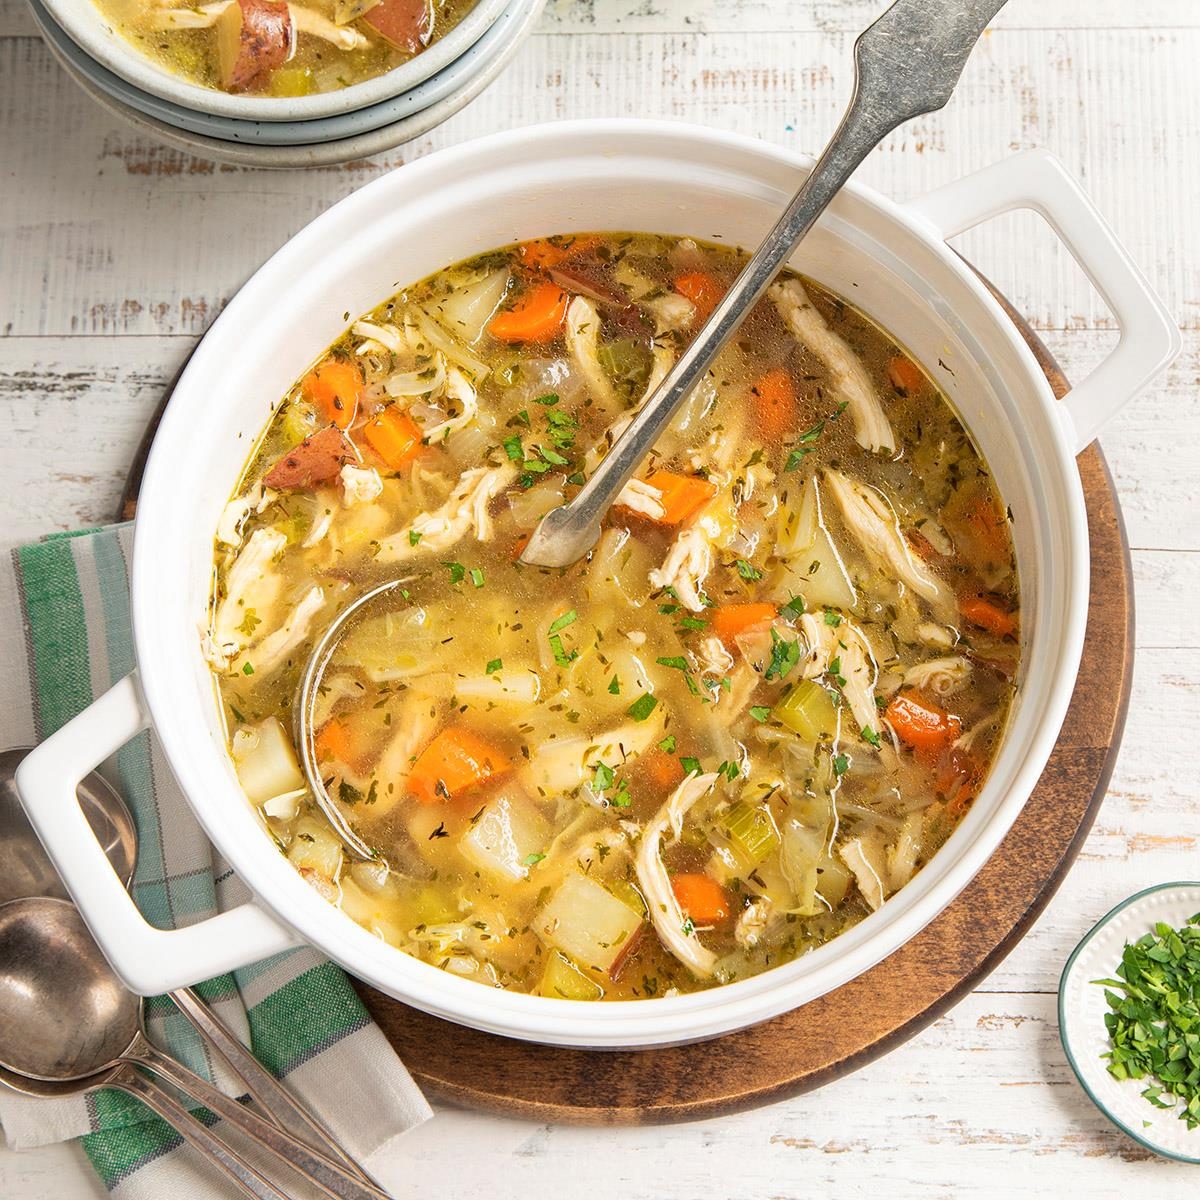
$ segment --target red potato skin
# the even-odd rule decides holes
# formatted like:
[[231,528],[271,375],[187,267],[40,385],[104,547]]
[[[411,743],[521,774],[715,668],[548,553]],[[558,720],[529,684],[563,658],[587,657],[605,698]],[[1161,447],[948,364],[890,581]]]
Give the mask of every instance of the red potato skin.
[[304,490],[336,479],[344,463],[358,460],[352,444],[334,424],[309,437],[279,458],[264,477],[264,483],[269,487],[281,490]]
[[415,55],[429,43],[433,32],[432,14],[428,0],[382,0],[379,4],[369,10],[361,19],[396,48]]
[[295,37],[288,5],[280,0],[237,0],[235,7],[241,18],[237,54],[233,63],[223,63],[223,85],[231,92],[245,91],[262,85],[274,70],[286,63],[293,53]]

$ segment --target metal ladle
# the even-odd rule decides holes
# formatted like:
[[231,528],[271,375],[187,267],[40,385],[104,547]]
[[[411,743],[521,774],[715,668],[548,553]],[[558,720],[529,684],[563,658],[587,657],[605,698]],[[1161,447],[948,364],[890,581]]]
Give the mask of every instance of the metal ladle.
[[783,268],[796,247],[871,150],[890,132],[913,117],[940,109],[948,102],[972,48],[1006,0],[898,0],[858,37],[855,47],[856,80],[850,103],[835,134],[786,209],[674,366],[652,398],[644,405],[573,500],[549,512],[536,527],[520,558],[525,564],[564,567],[583,557],[599,538],[602,518],[667,426],[670,420]]
[[[333,1161],[365,1183],[371,1182],[358,1165],[253,1055],[233,1032],[190,987],[168,992],[170,999],[232,1072],[239,1076],[251,1098],[278,1128]],[[58,874],[26,816],[15,789],[14,774],[29,748],[19,748],[0,752],[0,865],[0,904],[31,897],[69,898]],[[90,772],[77,787],[77,800],[116,874],[128,888],[137,862],[137,832],[133,816],[117,791],[97,772]],[[133,1071],[134,1083],[142,1099],[144,1077]],[[79,1088],[71,1084],[46,1084],[51,1087],[67,1086],[69,1095]],[[2,1071],[0,1079],[11,1082]],[[87,1087],[106,1085],[90,1082]]]
[[61,1095],[113,1086],[138,1097],[176,1129],[248,1196],[261,1200],[290,1200],[289,1196],[197,1120],[170,1093],[136,1069],[142,1067],[185,1092],[248,1137],[260,1149],[292,1169],[333,1200],[388,1200],[387,1195],[307,1148],[153,1046],[143,1033],[143,999],[128,991],[112,971],[73,903],[55,898],[35,897],[12,900],[0,907],[0,1079],[11,1088],[29,1095]]

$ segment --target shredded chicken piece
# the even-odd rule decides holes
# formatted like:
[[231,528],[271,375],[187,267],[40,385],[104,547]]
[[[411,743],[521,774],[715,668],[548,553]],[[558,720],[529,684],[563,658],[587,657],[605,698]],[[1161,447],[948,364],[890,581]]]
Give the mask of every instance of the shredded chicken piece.
[[831,329],[813,305],[804,288],[797,279],[790,278],[771,286],[768,293],[794,336],[823,362],[830,373],[833,390],[846,404],[855,424],[857,442],[869,451],[894,454],[896,446],[893,432],[863,365],[851,347]]
[[760,676],[751,665],[743,661],[739,663],[728,677],[731,681],[729,689],[718,697],[716,704],[716,715],[721,724],[728,728],[741,714],[747,706],[760,681]]
[[381,324],[360,320],[351,327],[351,333],[359,337],[372,340],[378,343],[387,351],[393,354],[400,354],[406,347],[406,342],[404,336],[396,326],[391,324]]
[[272,489],[266,487],[260,480],[242,495],[230,501],[223,511],[218,523],[216,534],[217,541],[221,544],[235,548],[240,546],[242,541],[242,529],[246,519],[251,512],[260,513],[275,500],[277,493]]
[[700,640],[698,651],[698,655],[702,672],[725,677],[733,668],[736,662],[719,637],[711,635]]
[[882,864],[873,864],[867,847],[862,838],[855,838],[843,844],[839,849],[839,853],[846,865],[854,875],[860,891],[873,912],[882,905],[886,894]]
[[331,490],[323,489],[314,494],[314,500],[319,506],[319,513],[302,543],[302,547],[306,549],[312,548],[322,541],[327,535],[332,526],[336,504]]
[[708,533],[700,524],[693,524],[678,534],[661,566],[650,571],[648,578],[651,586],[657,589],[673,587],[681,603],[692,612],[701,612],[705,607],[701,594],[701,587],[712,565],[712,543]]
[[151,28],[159,30],[208,28],[213,26],[218,18],[229,6],[232,0],[219,0],[219,2],[194,7],[166,8],[150,14],[148,23]]
[[254,531],[225,576],[226,593],[217,609],[208,641],[208,658],[213,665],[223,670],[247,643],[253,632],[253,627],[247,619],[248,614],[260,622],[277,601],[282,585],[282,579],[271,567],[287,545],[287,538],[283,533],[272,528],[261,528]]
[[[434,511],[420,514],[412,523],[411,527],[383,540],[376,558],[379,563],[394,563],[424,552],[441,552],[456,544],[471,531],[480,542],[491,539],[493,529],[488,507],[493,498],[509,484],[516,474],[515,465],[508,463],[496,468],[482,467],[465,471],[444,504]],[[415,544],[410,532],[420,535]]]
[[874,698],[878,672],[869,644],[857,626],[844,618],[837,627],[832,627],[814,613],[805,613],[799,619],[798,624],[809,647],[809,653],[802,670],[806,678],[814,678],[829,671],[834,660],[838,661],[838,673],[846,680],[841,690],[860,729],[878,730],[878,711]]
[[915,664],[906,670],[903,680],[904,685],[920,689],[929,690],[940,696],[950,695],[963,683],[970,674],[972,669],[971,663],[963,656],[949,656]]
[[248,650],[234,663],[232,669],[235,673],[244,670],[245,662],[250,662],[256,675],[269,675],[282,665],[290,653],[303,643],[308,636],[316,617],[325,607],[325,591],[319,586],[314,586],[304,595],[283,624]]
[[566,318],[566,344],[594,399],[603,408],[614,410],[620,407],[619,399],[598,358],[598,340],[601,322],[595,305],[584,296],[576,296],[569,305]]
[[662,501],[662,491],[641,479],[634,478],[627,482],[618,495],[614,503],[653,520],[661,519],[666,511]]
[[324,16],[299,4],[289,4],[289,10],[294,28],[299,33],[305,33],[328,42],[343,50],[361,50],[371,45],[370,40],[358,30],[348,27],[339,26]]
[[655,929],[664,946],[699,978],[711,978],[718,957],[701,944],[690,921],[686,921],[661,856],[663,838],[669,829],[672,843],[678,840],[686,814],[694,804],[711,791],[718,778],[716,772],[702,775],[691,775],[680,784],[645,828],[635,858],[636,872]]
[[380,818],[391,811],[404,797],[406,780],[418,753],[432,738],[447,716],[450,707],[448,694],[439,694],[438,681],[443,679],[450,685],[449,675],[413,680],[405,694],[405,703],[395,707],[395,728],[381,755],[373,774],[378,780],[386,780],[368,814],[372,820]]
[[655,317],[657,330],[659,334],[669,331],[682,331],[690,329],[695,320],[697,311],[694,304],[679,292],[669,291],[659,296],[644,302],[644,307],[649,308]]
[[915,631],[918,638],[927,645],[945,649],[950,649],[955,643],[956,639],[952,630],[932,622],[923,622],[918,624]]
[[477,391],[458,367],[447,365],[445,372],[445,396],[458,404],[459,413],[424,431],[425,440],[433,444],[471,423],[478,413]]
[[757,945],[766,931],[770,921],[771,900],[764,896],[753,900],[742,912],[735,925],[734,934],[736,942],[744,948],[750,949]]
[[956,603],[949,587],[936,577],[928,573],[912,554],[900,529],[898,519],[890,503],[878,490],[854,481],[837,471],[828,468],[824,473],[825,480],[841,508],[847,527],[879,570],[906,586],[929,603],[939,615],[948,616],[956,611]]
[[382,493],[383,485],[382,480],[376,468],[359,468],[349,463],[342,467],[340,474],[343,490],[343,499],[345,504],[350,505],[369,502],[375,499]]
[[662,734],[661,720],[656,716],[643,722],[623,724],[592,738],[582,736],[544,741],[534,749],[521,774],[522,783],[535,795],[545,797],[571,793],[589,780],[597,764],[624,764],[646,751]]

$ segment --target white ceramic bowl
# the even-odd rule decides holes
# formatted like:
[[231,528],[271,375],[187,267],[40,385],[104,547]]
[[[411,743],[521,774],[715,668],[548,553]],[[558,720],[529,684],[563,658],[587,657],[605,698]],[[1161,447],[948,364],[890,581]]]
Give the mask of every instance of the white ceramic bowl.
[[1060,978],[1058,1010],[1060,1037],[1066,1056],[1083,1089],[1104,1115],[1131,1138],[1161,1156],[1200,1165],[1200,1128],[1189,1129],[1175,1111],[1155,1109],[1141,1094],[1150,1080],[1117,1080],[1108,1071],[1103,1057],[1110,1045],[1104,1019],[1108,1009],[1104,989],[1093,981],[1114,977],[1126,944],[1136,941],[1162,922],[1178,930],[1200,910],[1200,882],[1175,882],[1153,886],[1123,901],[1097,922],[1072,953]]
[[[106,111],[144,133],[185,152],[216,161],[257,168],[280,169],[324,166],[371,157],[413,140],[448,120],[495,81],[524,43],[540,15],[545,0],[510,0],[509,6],[475,46],[428,83],[439,83],[445,75],[453,78],[443,98],[405,116],[404,98],[333,118],[303,122],[277,122],[269,126],[252,122],[236,122],[245,127],[245,141],[229,141],[175,126],[123,101],[109,83],[121,81],[89,58],[49,18],[40,19],[37,2],[30,7],[53,55],[76,84]],[[274,144],[264,130],[287,129],[294,135],[284,144]],[[195,127],[203,129],[205,120],[218,121],[193,113]],[[394,110],[381,124],[374,120],[381,110]],[[313,141],[294,140],[307,127]],[[424,84],[408,96],[421,92]]]
[[[604,229],[657,231],[755,245],[809,169],[806,160],[755,141],[684,125],[601,120],[531,128],[449,149],[399,169],[345,199],[298,234],[245,285],[208,332],[175,390],[154,443],[141,491],[132,572],[132,611],[138,669],[26,759],[17,778],[22,801],[98,941],[129,985],[147,995],[207,977],[306,940],[379,989],[439,1016],[504,1035],[550,1043],[600,1048],[653,1046],[706,1038],[769,1018],[823,994],[872,966],[924,927],[978,871],[1020,812],[1052,749],[1073,688],[1086,618],[1089,562],[1084,503],[1073,457],[1102,423],[1150,381],[1178,351],[1178,331],[1089,202],[1049,155],[1026,153],[902,207],[859,185],[845,189],[797,254],[793,264],[866,310],[937,374],[985,454],[1012,511],[1022,590],[1024,668],[1008,732],[986,787],[955,834],[914,881],[856,927],[826,946],[755,978],[687,996],[592,1005],[488,989],[438,970],[382,943],[318,896],[280,855],[247,802],[232,769],[200,636],[211,580],[212,530],[262,426],[301,368],[343,331],[347,318],[444,265],[513,240],[558,232]],[[179,931],[148,927],[111,871],[74,800],[74,781],[149,724],[210,838],[256,896],[254,902]],[[945,239],[989,216],[1021,206],[1043,212],[1112,306],[1123,333],[1116,350],[1059,404],[1015,327]]]
[[92,0],[43,0],[52,18],[89,57],[138,89],[169,102],[199,112],[254,121],[296,121],[316,119],[345,113],[398,96],[442,70],[474,44],[505,9],[508,0],[480,0],[459,24],[417,56],[387,73],[341,90],[302,97],[280,98],[228,93],[195,84],[165,69],[114,30]]

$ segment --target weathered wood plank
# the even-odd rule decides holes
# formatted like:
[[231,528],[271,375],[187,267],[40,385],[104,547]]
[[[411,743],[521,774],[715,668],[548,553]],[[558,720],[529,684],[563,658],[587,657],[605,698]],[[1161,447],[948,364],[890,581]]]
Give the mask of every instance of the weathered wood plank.
[[[165,148],[118,126],[79,93],[35,39],[0,40],[0,124],[13,131],[0,206],[9,215],[0,233],[0,261],[12,264],[3,330],[12,334],[199,332],[230,289],[302,224],[357,185],[430,149],[510,126],[597,112],[690,119],[803,149],[819,145],[832,127],[850,86],[849,34],[819,30],[727,36],[663,33],[535,36],[487,96],[426,138],[380,159],[331,170],[272,174],[216,167]],[[1148,215],[1145,198],[1200,194],[1187,119],[1200,108],[1200,30],[1017,30],[995,31],[970,62],[960,93],[946,111],[916,123],[891,138],[863,167],[863,179],[902,199],[1029,146],[1049,146],[1083,181],[1186,325],[1197,323],[1200,230],[1184,205],[1161,203]],[[1063,252],[1034,243],[1031,222],[1013,218],[973,231],[962,244],[1039,329],[1099,328],[1109,317]]]

